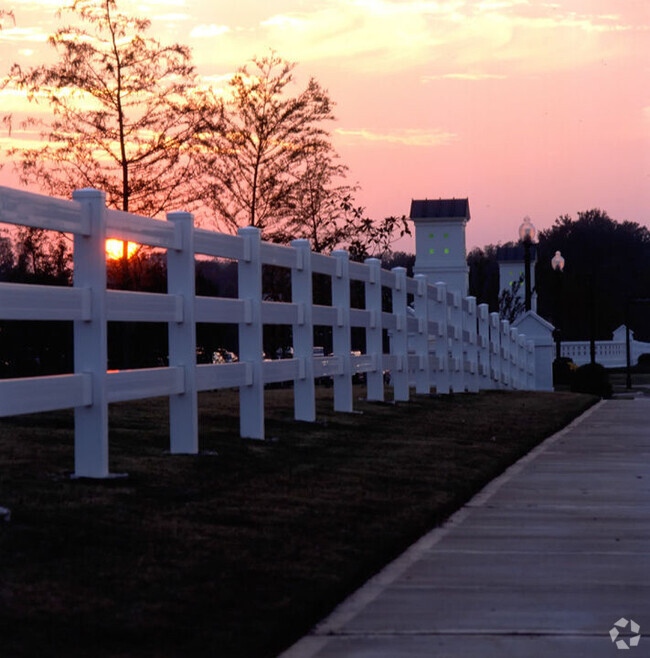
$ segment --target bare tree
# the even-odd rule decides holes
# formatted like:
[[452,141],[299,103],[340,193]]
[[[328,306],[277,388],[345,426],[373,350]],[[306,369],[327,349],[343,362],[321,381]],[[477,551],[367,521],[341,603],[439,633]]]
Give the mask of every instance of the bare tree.
[[338,162],[338,155],[330,148],[323,148],[307,154],[291,186],[291,196],[286,210],[287,214],[285,219],[267,231],[268,238],[276,242],[286,243],[295,238],[309,239],[315,252],[327,252],[350,240],[351,219],[354,211],[352,202],[354,193],[357,188],[344,183],[348,168]]
[[202,185],[201,200],[218,214],[217,221],[222,227],[232,230],[238,227],[248,225],[264,229],[276,227],[291,216],[294,185],[305,168],[305,159],[329,148],[329,136],[322,123],[332,119],[332,103],[327,93],[314,79],[310,79],[305,89],[296,96],[287,95],[295,65],[272,53],[266,57],[253,59],[250,67],[244,66],[233,76],[223,97],[211,91],[204,94],[197,110],[203,122],[197,136],[202,160]]
[[36,147],[12,147],[7,154],[16,159],[15,166],[24,184],[34,184],[49,194],[69,198],[74,188],[93,187],[105,190],[109,207],[155,216],[164,210],[187,205],[189,187],[178,183],[188,179],[191,163],[188,145],[192,133],[183,102],[195,83],[189,48],[178,44],[164,46],[146,34],[151,21],[126,16],[118,10],[117,0],[75,0],[58,13],[75,16],[80,24],[59,29],[50,36],[49,42],[58,54],[58,61],[23,70],[15,63],[3,84],[25,91],[30,102],[48,105],[53,115],[47,120],[29,118],[20,125],[27,128],[38,127],[43,144]]
[[505,288],[500,291],[498,299],[499,307],[499,315],[502,320],[507,320],[511,323],[515,321],[519,316],[525,312],[525,302],[520,292],[524,281],[524,276],[522,273],[517,280],[513,281],[509,288]]

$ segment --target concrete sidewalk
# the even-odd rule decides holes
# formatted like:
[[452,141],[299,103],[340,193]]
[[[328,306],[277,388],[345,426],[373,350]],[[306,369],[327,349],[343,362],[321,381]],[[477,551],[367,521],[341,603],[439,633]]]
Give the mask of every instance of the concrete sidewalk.
[[280,658],[511,658],[596,658],[622,655],[608,632],[621,617],[640,624],[640,643],[627,649],[631,641],[630,624],[619,630],[629,656],[650,656],[650,398],[602,401],[559,433],[550,438],[489,485],[441,527],[429,533],[343,603],[328,617]]

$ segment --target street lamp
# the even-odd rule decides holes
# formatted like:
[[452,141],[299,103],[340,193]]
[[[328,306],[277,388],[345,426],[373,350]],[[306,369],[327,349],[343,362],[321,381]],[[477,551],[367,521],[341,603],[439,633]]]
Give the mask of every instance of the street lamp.
[[558,249],[551,261],[551,266],[555,273],[556,286],[555,295],[555,313],[554,322],[555,326],[554,333],[553,331],[556,344],[556,361],[559,363],[561,356],[561,331],[558,325],[560,324],[560,306],[561,286],[562,280],[561,276],[565,265],[565,260]]
[[519,228],[519,236],[524,247],[525,269],[525,311],[531,311],[531,284],[530,263],[531,259],[530,252],[531,246],[536,236],[536,229],[527,215]]

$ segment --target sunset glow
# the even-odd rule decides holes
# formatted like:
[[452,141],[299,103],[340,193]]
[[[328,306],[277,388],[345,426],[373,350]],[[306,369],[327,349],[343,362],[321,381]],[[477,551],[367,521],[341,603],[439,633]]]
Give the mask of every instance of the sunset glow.
[[[312,76],[332,95],[338,120],[328,127],[343,162],[349,166],[349,182],[360,186],[358,201],[371,217],[407,214],[412,198],[469,197],[472,218],[467,227],[468,247],[515,239],[521,219],[528,214],[539,229],[548,228],[559,215],[599,206],[614,218],[650,225],[650,2],[643,0],[322,0],[315,2],[288,0],[203,3],[199,0],[161,0],[156,2],[117,0],[125,13],[152,18],[151,34],[165,43],[178,41],[191,47],[201,83],[223,88],[231,74],[256,55],[275,49],[279,55],[297,63],[295,92]],[[45,38],[60,24],[53,14],[60,4],[51,0],[24,0],[14,3],[15,25],[7,23],[0,33],[0,53],[5,73],[14,60],[24,67],[53,59]],[[47,116],[44,104],[26,106],[26,100],[6,91],[0,94],[1,114]],[[14,140],[35,139],[35,134],[9,134],[0,131],[0,148],[5,149]],[[16,185],[9,165],[0,170],[0,184]],[[413,250],[408,240],[399,247]]]
[[[123,241],[112,239],[108,239],[106,242],[106,252],[108,260],[118,260],[122,258],[123,252]],[[127,257],[130,258],[134,255],[138,248],[137,244],[132,242],[128,242],[127,251]]]

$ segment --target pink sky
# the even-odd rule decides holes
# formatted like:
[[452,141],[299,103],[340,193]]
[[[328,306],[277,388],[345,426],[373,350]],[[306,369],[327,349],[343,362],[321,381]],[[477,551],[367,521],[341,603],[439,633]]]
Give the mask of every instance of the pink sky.
[[[411,198],[469,197],[472,218],[468,226],[468,248],[513,239],[525,214],[540,228],[549,227],[558,215],[600,206],[616,219],[635,221],[650,227],[650,2],[646,0],[440,0],[249,0],[204,2],[200,0],[121,1],[119,5],[125,12],[152,18],[154,33],[163,41],[180,41],[192,47],[199,74],[219,84],[254,55],[264,55],[271,47],[285,58],[299,62],[297,77],[299,84],[314,75],[337,103],[333,140],[350,171],[349,180],[361,184],[358,200],[372,217],[408,213]],[[0,55],[6,71],[13,60],[25,65],[43,62],[50,50],[44,39],[58,24],[54,16],[60,0],[13,2],[17,25],[0,31]],[[16,97],[0,94],[0,114],[22,109]],[[6,166],[0,173],[0,185],[16,183]],[[1,134],[0,146],[7,146],[6,133]],[[408,241],[398,246],[412,251]]]

